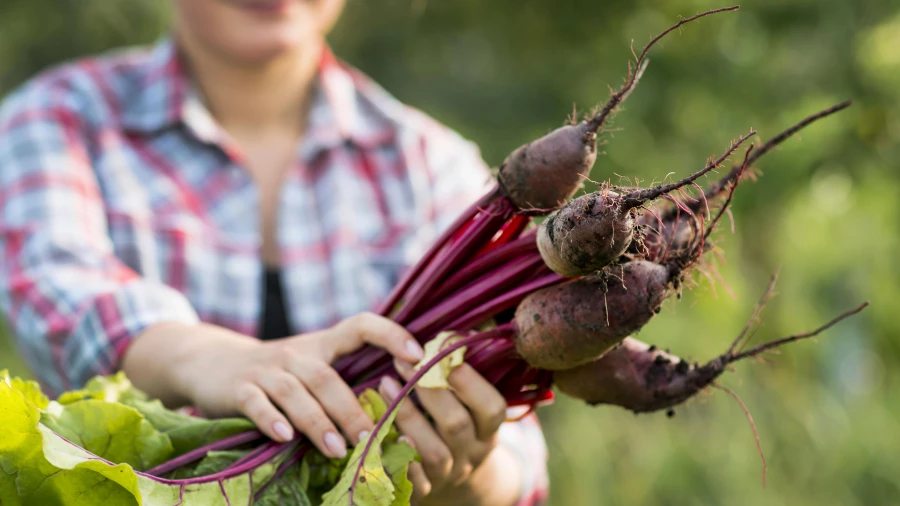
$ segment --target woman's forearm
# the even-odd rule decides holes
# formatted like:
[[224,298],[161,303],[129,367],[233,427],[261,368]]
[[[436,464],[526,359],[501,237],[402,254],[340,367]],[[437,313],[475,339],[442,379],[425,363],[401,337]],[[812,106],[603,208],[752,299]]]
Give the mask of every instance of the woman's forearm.
[[188,324],[171,322],[157,324],[149,327],[134,338],[123,358],[121,368],[136,387],[142,390],[153,398],[158,398],[166,405],[172,407],[183,406],[195,401],[191,394],[192,371],[200,355],[225,346],[252,346],[254,341],[226,329],[207,324]]

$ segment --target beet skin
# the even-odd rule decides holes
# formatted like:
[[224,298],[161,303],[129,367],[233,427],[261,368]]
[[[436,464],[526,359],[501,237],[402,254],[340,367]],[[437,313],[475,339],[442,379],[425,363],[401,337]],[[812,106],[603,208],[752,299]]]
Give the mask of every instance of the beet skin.
[[592,361],[620,342],[625,337],[637,331],[657,313],[669,293],[669,270],[664,266],[646,261],[634,261],[619,265],[609,266],[600,273],[536,291],[523,300],[517,308],[515,319],[518,330],[516,345],[518,353],[534,368],[551,370],[565,370]]

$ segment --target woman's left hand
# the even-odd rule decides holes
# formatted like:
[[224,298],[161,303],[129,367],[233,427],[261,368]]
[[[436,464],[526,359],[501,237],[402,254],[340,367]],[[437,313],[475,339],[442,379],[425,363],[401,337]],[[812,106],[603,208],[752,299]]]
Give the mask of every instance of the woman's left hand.
[[[413,503],[421,506],[450,504],[513,505],[518,497],[520,477],[516,473],[516,466],[509,466],[510,455],[496,455],[504,450],[498,446],[497,431],[506,418],[506,401],[493,385],[467,364],[462,364],[449,375],[448,381],[452,389],[415,388],[420,404],[434,420],[434,424],[411,402],[403,402],[399,408],[395,423],[402,434],[417,449],[423,463],[413,463],[409,469],[409,478],[414,483]],[[389,402],[397,396],[401,387],[395,380],[386,378],[380,385],[380,392]],[[415,373],[411,365],[395,360],[395,366],[402,377],[407,380]]]

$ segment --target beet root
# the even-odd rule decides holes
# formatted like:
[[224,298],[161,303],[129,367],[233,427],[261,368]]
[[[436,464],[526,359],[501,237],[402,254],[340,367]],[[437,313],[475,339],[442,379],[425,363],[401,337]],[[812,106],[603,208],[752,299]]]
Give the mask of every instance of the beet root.
[[763,343],[748,350],[741,350],[740,343],[753,334],[749,331],[756,323],[765,300],[770,296],[773,283],[748,324],[726,352],[703,365],[691,364],[675,356],[632,338],[625,338],[621,344],[598,359],[570,370],[554,372],[553,381],[560,391],[572,397],[586,401],[590,405],[608,404],[622,407],[636,413],[664,410],[684,402],[712,384],[726,369],[730,364],[791,342],[817,335],[840,321],[861,311],[867,306],[868,301],[812,331],[793,335]]
[[663,37],[687,23],[712,14],[737,10],[738,6],[709,10],[681,20],[650,40],[644,47],[634,64],[629,66],[625,82],[593,116],[577,124],[563,126],[534,141],[519,147],[509,155],[500,167],[499,182],[505,194],[521,211],[540,214],[562,206],[580,187],[596,160],[597,135],[610,117],[634,90],[646,67],[648,51]]
[[539,229],[537,241],[540,253],[547,266],[560,275],[567,277],[576,277],[599,271],[619,258],[628,248],[634,238],[635,222],[632,210],[623,208],[618,194],[606,190],[582,196],[575,199],[545,221]]
[[702,176],[720,165],[744,142],[756,132],[752,131],[733,142],[726,152],[718,158],[709,162],[704,168],[676,182],[633,191],[622,195],[605,188],[597,192],[580,197],[572,201],[546,220],[541,226],[538,235],[538,246],[545,264],[555,272],[565,277],[574,277],[591,274],[609,265],[627,251],[635,237],[635,219],[639,206],[692,183]]
[[499,183],[504,192],[520,210],[539,212],[560,207],[580,188],[595,162],[597,154],[597,131],[585,121],[575,125],[568,125],[561,127],[534,141],[519,147],[509,155],[500,167],[499,176]]
[[845,101],[808,116],[765,142],[751,153],[744,163],[734,165],[727,174],[704,189],[703,195],[697,198],[682,201],[659,208],[657,212],[650,212],[642,214],[636,218],[637,228],[648,231],[639,235],[628,249],[628,253],[649,260],[660,263],[689,247],[702,232],[703,226],[696,214],[710,206],[712,202],[726,195],[730,189],[748,174],[755,178],[754,172],[751,168],[752,164],[807,126],[844,109],[851,105],[851,101]]
[[691,365],[679,358],[635,339],[626,338],[620,345],[594,361],[573,369],[554,372],[554,384],[564,393],[572,397],[586,401],[590,405],[609,404],[619,406],[637,413],[663,410],[681,403],[695,395],[711,383],[724,371],[727,364],[726,357],[722,356],[702,366]]
[[[641,258],[660,263],[664,263],[670,258],[678,254],[696,242],[698,235],[704,232],[702,224],[696,216],[682,213],[675,215],[670,219],[660,221],[652,220],[640,220],[638,225],[643,227],[639,242],[635,241],[629,249],[631,254],[639,254]],[[641,218],[648,217],[645,213]]]
[[549,370],[566,370],[594,360],[647,323],[660,309],[662,303],[670,293],[670,275],[667,267],[647,261],[634,261],[619,265],[609,266],[600,273],[542,289],[531,294],[520,303],[516,311],[515,318],[518,334],[515,341],[518,354],[534,368]]

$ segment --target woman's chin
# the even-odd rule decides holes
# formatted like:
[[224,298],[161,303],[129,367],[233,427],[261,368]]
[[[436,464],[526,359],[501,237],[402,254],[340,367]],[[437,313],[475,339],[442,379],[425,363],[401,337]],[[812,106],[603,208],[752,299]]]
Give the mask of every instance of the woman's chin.
[[310,37],[305,38],[295,31],[280,34],[276,31],[270,31],[255,37],[242,37],[243,40],[234,45],[231,51],[233,57],[247,64],[262,64],[294,52],[302,46],[308,46],[314,43],[314,38]]

